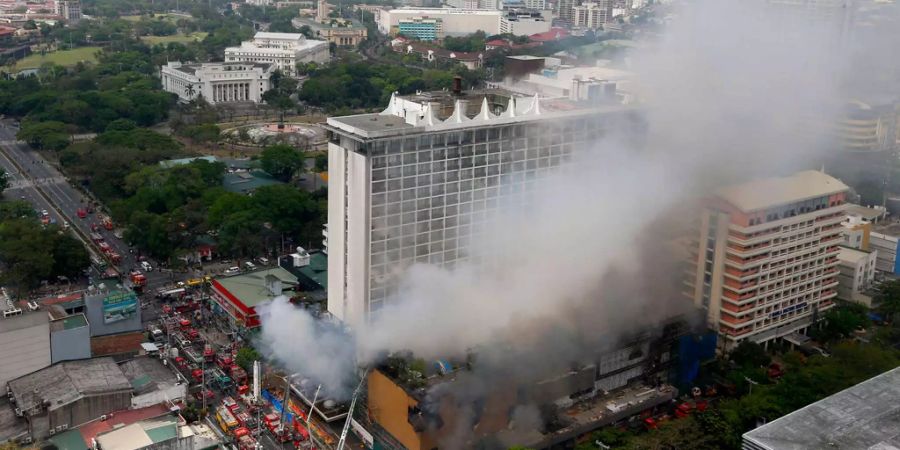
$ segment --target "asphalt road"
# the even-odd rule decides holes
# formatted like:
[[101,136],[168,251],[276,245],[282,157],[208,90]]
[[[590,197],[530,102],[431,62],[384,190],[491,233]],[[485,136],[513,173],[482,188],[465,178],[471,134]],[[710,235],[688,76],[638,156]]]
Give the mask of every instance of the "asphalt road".
[[[46,209],[59,225],[67,222],[80,233],[75,233],[85,244],[93,254],[99,254],[99,250],[89,240],[91,222],[99,222],[96,212],[83,219],[77,218],[77,210],[88,205],[90,201],[83,193],[72,186],[60,172],[37,152],[15,139],[15,135],[18,129],[13,121],[3,119],[0,123],[0,163],[9,174],[10,186],[5,193],[8,198],[29,201],[38,211]],[[109,245],[122,257],[117,267],[121,273],[126,273],[133,268],[139,267],[136,256],[131,253],[128,245],[109,231],[101,227],[98,231]],[[151,291],[172,281],[170,274],[154,271],[145,274],[147,278],[146,291]],[[151,265],[157,266],[151,261]]]

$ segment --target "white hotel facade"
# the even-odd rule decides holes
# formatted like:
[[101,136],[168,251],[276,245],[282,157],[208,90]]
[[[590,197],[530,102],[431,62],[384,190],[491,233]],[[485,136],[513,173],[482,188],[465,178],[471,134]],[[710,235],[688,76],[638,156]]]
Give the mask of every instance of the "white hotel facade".
[[329,134],[328,227],[328,311],[337,319],[354,328],[368,320],[394,298],[403,269],[417,262],[452,267],[470,258],[469,249],[480,228],[504,197],[528,195],[538,177],[551,171],[613,129],[624,130],[640,123],[636,109],[618,104],[601,104],[567,99],[539,100],[535,97],[518,97],[505,90],[489,90],[460,94],[445,92],[426,93],[403,97],[394,96],[385,112],[329,118],[325,127]]
[[257,32],[252,40],[243,42],[237,47],[229,47],[225,49],[225,62],[234,62],[270,63],[287,75],[292,76],[296,73],[296,64],[309,62],[324,63],[330,59],[328,41],[307,39],[302,34],[290,33]]
[[[271,64],[240,62],[222,63],[184,64],[180,62],[168,62],[160,71],[162,85],[164,90],[178,95],[180,101],[190,101],[201,95],[210,104],[237,102],[261,103],[263,93],[271,88],[270,78],[275,66]],[[192,90],[187,86],[193,86]]]

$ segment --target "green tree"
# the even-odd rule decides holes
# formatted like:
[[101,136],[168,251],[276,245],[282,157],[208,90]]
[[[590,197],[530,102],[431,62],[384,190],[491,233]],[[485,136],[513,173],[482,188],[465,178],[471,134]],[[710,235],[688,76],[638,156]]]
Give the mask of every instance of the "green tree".
[[14,200],[16,201],[6,201],[0,202],[0,222],[4,222],[11,219],[37,219],[37,214],[32,205],[25,201]]
[[261,168],[274,177],[284,181],[288,181],[303,167],[304,159],[301,153],[289,145],[279,144],[265,148],[260,155]]
[[900,312],[900,280],[889,280],[880,284],[877,289],[875,296],[875,300],[878,310],[884,314],[890,319],[894,319]]
[[319,173],[326,172],[328,167],[328,154],[319,154],[315,156],[315,171]]
[[83,271],[89,267],[90,263],[89,255],[83,244],[78,240],[68,234],[58,234],[53,243],[52,254],[54,262],[52,270],[53,275],[71,277],[79,276]]
[[54,121],[45,121],[41,122],[29,121],[25,121],[16,135],[17,139],[24,141],[32,148],[58,151],[63,149],[69,144],[70,138],[69,131],[65,123]]
[[824,323],[820,331],[815,332],[814,337],[819,340],[825,342],[834,341],[846,337],[851,336],[854,330],[867,326],[869,322],[866,309],[863,305],[855,304],[842,304],[824,313]]
[[729,358],[739,366],[742,367],[756,368],[768,365],[771,359],[762,346],[754,342],[745,341],[740,344],[730,353]]
[[246,346],[239,349],[235,357],[235,363],[241,367],[245,370],[249,372],[252,368],[253,362],[257,360],[261,360],[261,356],[257,350],[252,347]]
[[8,175],[5,169],[5,168],[0,167],[0,194],[8,188],[10,183]]
[[15,287],[20,295],[21,294],[38,285],[40,281],[49,278],[54,265],[53,254],[49,251],[46,233],[31,220],[14,219],[0,223],[0,258],[6,267],[0,277],[3,281]]

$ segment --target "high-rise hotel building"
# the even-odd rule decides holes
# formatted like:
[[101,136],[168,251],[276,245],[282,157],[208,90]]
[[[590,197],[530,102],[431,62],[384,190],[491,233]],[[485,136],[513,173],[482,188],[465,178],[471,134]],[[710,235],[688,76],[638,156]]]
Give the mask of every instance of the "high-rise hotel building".
[[526,193],[537,178],[568,160],[574,153],[598,141],[613,128],[621,130],[640,123],[634,108],[616,103],[614,86],[576,86],[569,98],[545,99],[518,97],[502,89],[473,92],[448,91],[393,97],[387,109],[380,113],[328,118],[326,127],[329,133],[328,238],[328,311],[350,326],[360,323],[382,308],[396,292],[402,270],[417,261],[450,268],[469,257],[470,242],[490,212],[499,208],[501,197]]
[[821,317],[822,313],[832,307],[838,283],[839,246],[842,241],[842,221],[846,218],[844,198],[849,188],[837,179],[818,171],[804,171],[785,178],[763,179],[721,189],[705,204],[700,223],[700,236],[696,257],[696,272],[690,290],[697,306],[706,309],[708,324],[720,333],[720,348],[727,352],[743,341],[762,343],[797,332],[803,332]]

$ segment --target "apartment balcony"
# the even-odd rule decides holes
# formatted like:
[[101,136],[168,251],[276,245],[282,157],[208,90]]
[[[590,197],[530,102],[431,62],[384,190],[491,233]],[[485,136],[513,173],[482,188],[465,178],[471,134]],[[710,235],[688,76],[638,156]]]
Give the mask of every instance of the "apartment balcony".
[[763,252],[772,247],[772,243],[765,242],[748,246],[744,246],[729,242],[726,247],[726,251],[732,254],[746,258]]
[[719,322],[724,325],[729,326],[735,327],[742,326],[751,322],[752,318],[743,318],[743,319],[731,316],[723,313],[720,317]]
[[736,269],[731,267],[725,267],[724,271],[726,276],[732,279],[743,280],[754,276],[759,273],[759,269],[741,270]]
[[741,337],[752,333],[752,329],[748,329],[741,331],[736,330],[732,328],[728,328],[727,326],[720,326],[719,333],[733,339]]
[[729,229],[745,235],[749,235],[770,230],[774,233],[781,232],[783,226],[789,226],[810,220],[813,215],[824,215],[816,219],[817,222],[821,222],[838,217],[838,224],[845,219],[846,204],[842,204],[810,212],[757,225],[744,227],[733,223],[729,225]]
[[748,290],[756,287],[758,283],[756,281],[741,283],[736,282],[730,279],[726,279],[723,283],[724,287],[739,294],[741,294]]
[[757,306],[753,305],[737,306],[731,303],[724,302],[720,305],[722,309],[731,313],[734,315],[738,315],[741,313],[754,310]]
[[753,245],[764,242],[771,239],[775,234],[780,233],[782,227],[775,227],[770,229],[750,234],[746,234],[729,228],[728,241],[747,246]]

